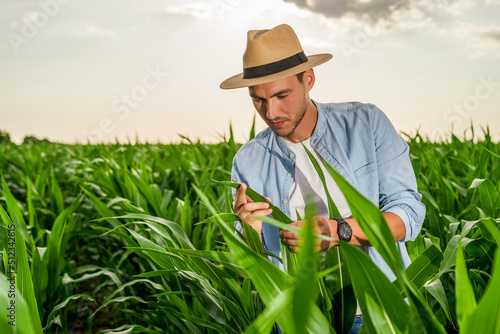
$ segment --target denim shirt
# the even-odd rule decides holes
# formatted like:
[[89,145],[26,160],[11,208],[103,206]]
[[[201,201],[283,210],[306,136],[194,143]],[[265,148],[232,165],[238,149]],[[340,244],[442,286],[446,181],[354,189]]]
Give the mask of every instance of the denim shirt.
[[[321,104],[313,101],[318,110],[318,120],[311,139],[311,145],[325,161],[356,189],[384,212],[391,212],[399,216],[404,223],[406,234],[403,241],[396,243],[405,269],[411,262],[404,242],[417,238],[425,216],[425,207],[417,190],[416,178],[409,157],[409,146],[394,128],[384,113],[374,105],[356,102]],[[271,198],[273,204],[280,208],[286,215],[290,216],[289,196],[295,171],[294,167],[295,155],[284,143],[283,138],[274,134],[271,129],[267,128],[261,132],[252,140],[241,147],[233,160],[232,179],[235,182],[241,181],[263,196]],[[263,222],[262,231],[262,238],[264,246],[267,250],[280,257],[279,228]],[[373,246],[360,246],[392,282],[396,276]],[[283,269],[282,265],[277,259],[270,257],[271,261]],[[241,225],[236,223],[237,228],[241,231]]]

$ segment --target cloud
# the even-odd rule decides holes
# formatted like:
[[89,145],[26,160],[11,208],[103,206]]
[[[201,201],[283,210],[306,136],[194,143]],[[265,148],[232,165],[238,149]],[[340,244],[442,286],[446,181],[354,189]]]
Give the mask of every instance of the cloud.
[[410,7],[412,1],[396,0],[341,0],[333,2],[329,0],[284,0],[287,2],[294,3],[300,8],[305,8],[311,11],[321,13],[327,17],[336,18],[340,18],[348,16],[352,16],[364,21],[368,21],[372,23],[376,23],[381,19],[385,18],[390,15],[390,13],[398,9],[402,9]]
[[497,22],[500,14],[500,0],[492,0],[477,1],[471,0],[339,0],[335,1],[325,0],[282,0],[288,3],[293,3],[299,8],[323,15],[343,27],[352,34],[361,29],[375,29],[379,32],[386,33],[401,31],[408,31],[431,36],[439,35],[444,38],[461,43],[463,52],[468,53],[470,57],[480,57],[490,55],[500,55],[500,27]]
[[209,2],[204,2],[198,1],[200,2],[191,3],[180,5],[170,5],[166,6],[165,11],[171,14],[182,14],[192,16],[199,19],[206,19],[210,17],[213,13],[213,7]]
[[476,36],[481,39],[484,39],[491,42],[500,44],[500,27],[482,27],[476,32]]
[[484,56],[493,55],[500,56],[500,27],[494,26],[483,26],[475,24],[463,24],[460,29],[450,33],[454,33],[456,37],[466,41],[466,48],[470,51],[469,56],[472,58],[476,58]]

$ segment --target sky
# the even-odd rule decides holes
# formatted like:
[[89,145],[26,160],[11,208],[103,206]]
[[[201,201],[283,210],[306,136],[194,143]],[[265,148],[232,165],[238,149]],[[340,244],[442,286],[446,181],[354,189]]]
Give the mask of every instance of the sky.
[[[487,125],[496,140],[500,138],[500,0],[337,0],[98,0],[0,0],[0,130],[7,131],[17,143],[29,135],[67,143],[131,141],[168,143],[182,141],[182,136],[205,142],[217,142],[228,135],[231,124],[237,142],[247,142],[255,113],[247,89],[221,90],[218,85],[225,79],[242,71],[242,59],[248,30],[271,28],[282,23],[290,24],[300,38],[305,54],[332,53],[332,60],[315,68],[316,83],[310,94],[313,100],[325,103],[355,101],[375,104],[385,112],[397,130],[412,136],[418,133],[432,140],[446,139],[452,132],[462,138],[471,138],[471,122],[478,136]],[[257,131],[267,127],[257,115]]]

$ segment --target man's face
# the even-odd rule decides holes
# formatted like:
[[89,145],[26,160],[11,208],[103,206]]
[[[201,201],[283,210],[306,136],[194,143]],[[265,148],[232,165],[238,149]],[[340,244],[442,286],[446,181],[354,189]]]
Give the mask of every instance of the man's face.
[[305,84],[297,79],[296,74],[288,77],[267,83],[249,87],[249,92],[256,109],[264,121],[266,122],[273,132],[292,141],[296,141],[296,138],[290,139],[296,131],[308,108],[308,91]]

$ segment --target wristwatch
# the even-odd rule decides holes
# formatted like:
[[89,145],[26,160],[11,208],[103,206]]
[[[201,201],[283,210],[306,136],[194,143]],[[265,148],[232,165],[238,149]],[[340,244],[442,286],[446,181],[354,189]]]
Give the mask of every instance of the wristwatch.
[[340,240],[348,242],[351,240],[352,236],[352,230],[349,224],[342,218],[335,218],[333,219],[337,221],[337,233]]

